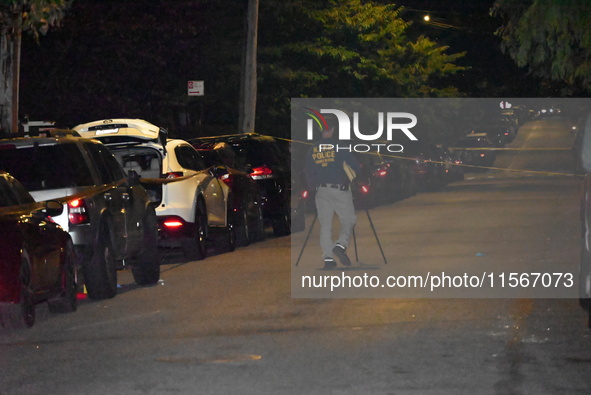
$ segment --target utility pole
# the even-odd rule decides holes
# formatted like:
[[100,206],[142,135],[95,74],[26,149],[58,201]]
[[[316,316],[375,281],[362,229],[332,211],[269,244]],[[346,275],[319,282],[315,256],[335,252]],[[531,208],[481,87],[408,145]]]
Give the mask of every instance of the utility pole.
[[240,104],[239,125],[241,133],[253,133],[255,130],[255,121],[257,93],[257,51],[258,29],[258,18],[259,0],[248,0],[246,19],[246,43],[243,58],[243,65],[240,94]]
[[12,15],[14,19],[11,25],[2,27],[0,34],[0,73],[0,133],[10,135],[18,132],[19,120],[19,99],[20,69],[22,13],[19,12]]

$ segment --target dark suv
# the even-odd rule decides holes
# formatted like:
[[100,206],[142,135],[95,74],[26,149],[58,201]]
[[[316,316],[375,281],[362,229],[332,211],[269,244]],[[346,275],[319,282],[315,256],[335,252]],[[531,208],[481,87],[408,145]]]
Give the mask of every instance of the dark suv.
[[64,213],[53,219],[70,233],[76,250],[89,298],[100,299],[115,297],[117,288],[117,269],[130,264],[136,284],[145,285],[157,283],[160,273],[160,260],[157,247],[158,238],[155,211],[145,190],[139,183],[139,177],[132,171],[127,175],[108,149],[98,141],[74,136],[75,132],[55,131],[56,137],[39,137],[6,139],[0,140],[0,169],[9,172],[23,184],[37,201],[58,200],[64,204]]
[[[293,231],[300,231],[302,222],[305,211],[291,206],[292,200],[291,192],[292,184],[292,176],[290,166],[290,155],[288,145],[282,141],[270,136],[254,134],[247,134],[229,135],[218,137],[207,137],[188,140],[195,148],[200,149],[210,148],[221,142],[227,143],[227,147],[233,151],[226,157],[232,157],[234,162],[230,167],[249,173],[252,179],[256,181],[260,188],[264,219],[271,224],[275,235],[285,235]],[[292,228],[292,213],[296,219],[293,224],[296,228]]]

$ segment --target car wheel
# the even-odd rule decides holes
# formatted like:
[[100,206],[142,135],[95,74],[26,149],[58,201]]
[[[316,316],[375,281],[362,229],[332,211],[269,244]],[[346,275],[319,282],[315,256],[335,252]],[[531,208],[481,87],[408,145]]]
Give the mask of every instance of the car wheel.
[[246,211],[247,210],[243,208],[240,212],[240,219],[236,225],[237,229],[236,230],[236,242],[237,246],[248,246],[251,242],[250,233],[251,233],[248,216]]
[[222,228],[217,231],[215,242],[215,248],[218,253],[231,252],[235,250],[236,246],[236,228],[234,220],[233,210],[228,207],[227,222],[227,226]]
[[117,267],[115,257],[114,257],[110,235],[106,227],[103,227],[100,232],[93,252],[91,258],[83,264],[83,269],[86,288],[89,298],[98,300],[112,298],[116,295],[117,287]]
[[288,211],[284,209],[284,213],[278,214],[273,217],[272,221],[273,231],[275,236],[282,236],[289,235],[291,230],[290,217],[290,213],[286,212]]
[[136,284],[141,285],[152,285],[158,283],[160,276],[160,256],[158,248],[158,234],[156,214],[153,208],[150,208],[144,220],[143,229],[143,240],[141,250],[132,260],[131,270]]
[[580,265],[579,272],[579,300],[581,307],[591,313],[591,255],[583,243],[581,255]]
[[195,228],[194,234],[192,237],[186,238],[182,241],[182,248],[185,259],[192,260],[202,260],[206,257],[207,249],[207,218],[206,209],[202,201],[200,200],[196,209]]
[[49,311],[53,313],[70,313],[77,310],[77,301],[78,281],[77,268],[73,244],[69,243],[68,244],[64,252],[64,258],[62,276],[63,291],[59,298],[48,300]]
[[20,288],[20,294],[19,303],[5,303],[0,306],[0,315],[3,327],[7,329],[21,329],[33,327],[35,320],[35,310],[34,295],[31,282],[31,268],[27,252],[24,250],[21,259],[21,267],[19,276]]
[[291,233],[296,233],[305,230],[305,215],[303,210],[300,211],[292,215],[291,226]]
[[258,203],[255,207],[255,212],[254,225],[249,228],[250,236],[250,240],[255,241],[262,241],[266,239],[265,222],[263,215],[262,207]]

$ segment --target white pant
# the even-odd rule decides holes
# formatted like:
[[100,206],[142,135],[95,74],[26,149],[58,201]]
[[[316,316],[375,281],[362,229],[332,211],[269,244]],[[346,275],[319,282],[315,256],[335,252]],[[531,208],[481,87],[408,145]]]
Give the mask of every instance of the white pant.
[[[346,248],[349,244],[356,221],[356,215],[353,203],[352,194],[350,190],[342,191],[338,189],[326,187],[319,187],[317,191],[315,200],[320,226],[320,243],[323,254],[323,258],[333,258],[333,249],[337,243]],[[332,240],[332,231],[333,217],[336,212],[340,222],[339,236],[335,244]]]

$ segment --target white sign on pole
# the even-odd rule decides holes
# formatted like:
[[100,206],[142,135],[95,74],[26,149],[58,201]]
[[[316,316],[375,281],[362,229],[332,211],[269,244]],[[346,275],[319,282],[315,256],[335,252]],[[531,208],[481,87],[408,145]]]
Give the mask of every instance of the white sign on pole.
[[204,96],[204,81],[188,81],[188,96]]

